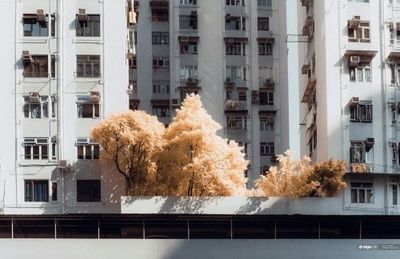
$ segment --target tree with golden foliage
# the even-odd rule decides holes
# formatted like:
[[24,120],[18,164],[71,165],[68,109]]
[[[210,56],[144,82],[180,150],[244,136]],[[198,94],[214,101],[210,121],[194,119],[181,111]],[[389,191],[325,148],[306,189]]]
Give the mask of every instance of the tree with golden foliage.
[[191,196],[216,196],[245,195],[247,192],[244,172],[247,168],[248,163],[245,159],[245,155],[242,150],[236,142],[221,138],[216,132],[222,127],[216,122],[215,122],[203,107],[199,95],[191,95],[187,96],[172,122],[166,130],[164,136],[165,146],[158,156],[158,161],[157,182],[167,183],[165,185],[158,185],[157,195],[164,195]]
[[310,157],[304,156],[300,161],[294,161],[292,158],[292,153],[289,150],[282,155],[278,156],[279,166],[271,167],[266,176],[262,176],[256,183],[255,194],[259,196],[269,196],[293,198],[308,197],[330,197],[338,195],[346,186],[343,177],[345,173],[345,163],[342,161],[336,161],[330,160],[324,163],[312,164]]
[[142,111],[129,111],[113,115],[98,124],[91,132],[91,137],[102,147],[101,159],[110,161],[114,164],[116,171],[122,175],[126,181],[126,194],[131,195],[141,195],[147,193],[151,182],[151,176],[155,174],[156,170],[156,165],[154,161],[154,155],[158,153],[162,149],[163,143],[163,136],[165,129],[164,125],[158,121],[157,117],[149,115]]

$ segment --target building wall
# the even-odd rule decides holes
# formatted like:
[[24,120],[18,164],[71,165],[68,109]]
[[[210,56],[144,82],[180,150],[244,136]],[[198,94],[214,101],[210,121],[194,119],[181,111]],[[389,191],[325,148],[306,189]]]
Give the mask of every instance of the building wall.
[[[2,55],[8,55],[2,65],[5,71],[12,68],[13,72],[5,73],[4,80],[8,89],[4,88],[4,96],[11,95],[5,99],[4,107],[10,107],[11,113],[3,115],[3,122],[11,127],[4,136],[4,147],[1,151],[2,163],[1,177],[5,183],[4,198],[5,213],[9,210],[17,211],[22,208],[34,213],[40,213],[115,212],[119,211],[119,200],[114,197],[123,187],[123,182],[118,176],[103,172],[105,167],[101,167],[99,160],[78,160],[76,141],[79,137],[89,137],[91,128],[106,116],[112,113],[126,110],[128,106],[128,96],[126,92],[128,85],[128,66],[126,57],[127,45],[126,12],[126,1],[99,1],[95,0],[83,1],[61,1],[38,0],[2,3],[4,15],[14,26],[8,26],[10,36],[2,44],[2,48],[13,50],[9,52],[2,52]],[[39,54],[56,56],[56,78],[27,78],[23,76],[22,51],[29,51],[31,55]],[[56,16],[56,35],[45,37],[23,37],[23,13],[36,13],[37,9],[43,9],[45,14]],[[54,101],[56,108],[54,119],[50,114],[49,119],[26,119],[23,112],[24,96],[29,96],[31,92],[37,92],[42,96],[49,96],[49,105]],[[55,139],[57,145],[55,159],[31,160],[24,160],[24,140],[28,137],[44,137],[50,142]],[[43,202],[25,202],[24,180],[48,180],[50,194],[52,182],[57,184],[57,201]],[[76,37],[75,20],[79,8],[86,9],[87,14],[99,14],[101,18],[101,28],[100,37]],[[76,203],[76,179],[102,179],[102,195],[100,203]],[[89,96],[92,90],[100,93],[100,118],[79,119],[77,115],[77,96]],[[100,78],[77,78],[76,55],[91,55],[100,55],[101,73]],[[63,171],[57,168],[58,160],[66,160],[71,167]]]

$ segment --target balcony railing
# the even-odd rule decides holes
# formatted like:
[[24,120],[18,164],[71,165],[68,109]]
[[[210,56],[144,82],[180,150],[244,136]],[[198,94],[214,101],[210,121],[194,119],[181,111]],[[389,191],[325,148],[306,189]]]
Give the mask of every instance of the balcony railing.
[[247,108],[247,103],[246,101],[242,101],[229,99],[225,101],[225,110],[230,111],[242,110],[246,110]]

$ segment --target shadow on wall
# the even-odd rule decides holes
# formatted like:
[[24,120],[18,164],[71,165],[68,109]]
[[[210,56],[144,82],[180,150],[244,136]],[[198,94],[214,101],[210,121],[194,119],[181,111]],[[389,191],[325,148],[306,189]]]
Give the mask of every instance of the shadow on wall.
[[[51,174],[49,189],[49,201],[41,206],[42,214],[74,214],[97,213],[121,213],[121,198],[125,193],[125,182],[124,178],[114,170],[112,166],[106,165],[107,162],[96,160],[79,160],[64,169],[54,169]],[[52,183],[57,183],[57,187],[53,187]]]

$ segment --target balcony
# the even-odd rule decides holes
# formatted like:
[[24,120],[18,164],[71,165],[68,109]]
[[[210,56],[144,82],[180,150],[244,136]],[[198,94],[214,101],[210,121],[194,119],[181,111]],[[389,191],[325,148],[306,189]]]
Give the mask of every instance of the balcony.
[[229,99],[225,101],[225,111],[230,111],[228,112],[237,111],[247,111],[247,102],[245,101],[235,100]]
[[310,98],[315,89],[316,85],[316,80],[313,75],[308,80],[308,82],[302,98],[302,103],[306,103],[310,102]]
[[260,79],[260,89],[269,90],[274,90],[275,86],[275,82],[274,82],[273,78],[269,78],[267,79]]
[[185,79],[181,79],[180,84],[181,84],[180,88],[186,88],[193,89],[202,88],[199,85],[200,81],[201,80],[196,77],[192,77]]
[[350,166],[350,172],[353,173],[373,173],[374,171],[374,166],[373,164],[365,163],[351,163]]
[[300,1],[302,5],[302,6],[307,7],[308,7],[312,6],[314,1],[312,0],[300,0]]
[[169,7],[169,1],[165,0],[152,0],[148,3],[150,3],[150,7],[153,9],[168,9]]

